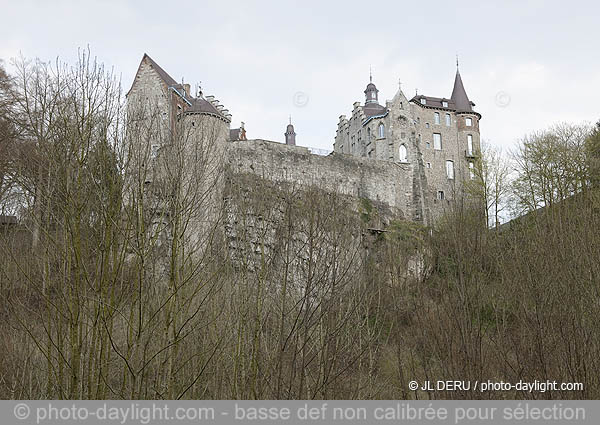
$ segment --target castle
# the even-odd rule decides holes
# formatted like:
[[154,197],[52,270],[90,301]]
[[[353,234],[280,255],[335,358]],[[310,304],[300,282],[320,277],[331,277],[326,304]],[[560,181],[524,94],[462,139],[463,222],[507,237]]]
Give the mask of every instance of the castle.
[[[474,163],[480,149],[479,122],[482,116],[473,110],[475,104],[468,99],[457,65],[453,91],[449,98],[418,95],[408,99],[400,88],[391,100],[382,105],[379,101],[379,91],[371,79],[364,91],[366,103],[354,102],[351,117],[340,116],[332,153],[326,156],[315,154],[309,148],[296,145],[294,126],[289,122],[285,134],[285,143],[247,138],[243,122],[241,128],[231,129],[231,113],[212,96],[204,96],[203,92],[191,93],[190,84],[178,83],[145,53],[142,59],[131,88],[127,95],[128,107],[152,102],[163,125],[156,137],[138,149],[153,157],[168,143],[177,122],[184,122],[198,134],[208,134],[207,127],[216,140],[210,161],[226,166],[235,174],[249,173],[273,181],[312,186],[357,198],[365,198],[392,211],[403,219],[431,226],[460,192],[464,182],[473,177]],[[214,182],[206,183],[220,189],[217,175]]]

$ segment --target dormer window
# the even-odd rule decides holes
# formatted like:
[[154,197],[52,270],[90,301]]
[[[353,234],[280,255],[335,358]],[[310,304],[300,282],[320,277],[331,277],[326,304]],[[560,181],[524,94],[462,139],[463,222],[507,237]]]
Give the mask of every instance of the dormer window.
[[425,105],[426,104],[426,100],[425,98],[421,98],[420,100],[421,104]]
[[442,101],[442,107],[447,108],[448,106],[448,102],[446,101]]

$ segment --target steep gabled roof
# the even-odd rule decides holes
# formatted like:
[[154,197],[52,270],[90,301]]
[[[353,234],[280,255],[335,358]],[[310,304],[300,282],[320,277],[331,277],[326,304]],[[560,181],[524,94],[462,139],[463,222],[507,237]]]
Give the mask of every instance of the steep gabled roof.
[[145,52],[144,55],[142,59],[142,62],[146,59],[154,70],[155,70],[162,80],[169,86],[179,85],[178,84],[166,71],[165,71],[148,55]]
[[455,105],[457,112],[473,112],[472,105],[468,97],[464,88],[460,74],[458,68],[457,70],[455,78],[454,86],[451,98]]
[[[209,114],[217,116],[229,122],[230,120],[216,107],[210,102],[205,99],[201,96],[195,98],[185,91],[183,85],[175,80],[146,53],[145,52],[138,68],[138,73],[142,64],[146,61],[168,88],[173,89],[175,93],[183,99],[189,106],[185,111],[186,114]],[[132,87],[135,85],[135,79]]]
[[[148,62],[152,69],[154,69],[159,77],[168,87],[172,86],[176,86],[178,83],[165,71],[151,58],[148,54],[144,53],[137,70],[136,75],[137,76],[139,72],[142,65],[145,61]],[[135,76],[132,85],[126,95],[127,97],[135,85],[136,81]]]

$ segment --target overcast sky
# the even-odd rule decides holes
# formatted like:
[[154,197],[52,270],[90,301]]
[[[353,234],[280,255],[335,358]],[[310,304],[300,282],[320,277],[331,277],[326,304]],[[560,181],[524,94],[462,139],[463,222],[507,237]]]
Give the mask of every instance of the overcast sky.
[[309,1],[290,2],[214,1],[53,1],[1,0],[0,57],[6,64],[18,54],[50,61],[58,57],[73,63],[78,48],[89,45],[94,55],[121,74],[124,90],[128,90],[144,51],[160,64],[173,78],[193,84],[200,81],[205,95],[213,94],[232,114],[234,127],[244,120],[249,137],[281,141],[290,114],[301,145],[331,150],[339,116],[350,114],[353,101],[363,101],[371,65],[381,101],[392,98],[401,79],[403,91],[409,98],[416,93],[449,98],[453,87],[456,53],[460,59],[460,70],[467,93],[482,116],[481,137],[508,148],[521,136],[560,121],[579,122],[600,120],[600,7],[598,1],[415,1],[339,2]]

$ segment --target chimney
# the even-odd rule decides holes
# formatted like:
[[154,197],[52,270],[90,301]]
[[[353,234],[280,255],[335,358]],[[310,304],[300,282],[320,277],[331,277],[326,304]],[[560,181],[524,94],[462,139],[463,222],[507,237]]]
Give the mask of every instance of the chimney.
[[190,84],[183,84],[184,89],[186,96],[191,97],[192,97],[191,93],[191,89]]

